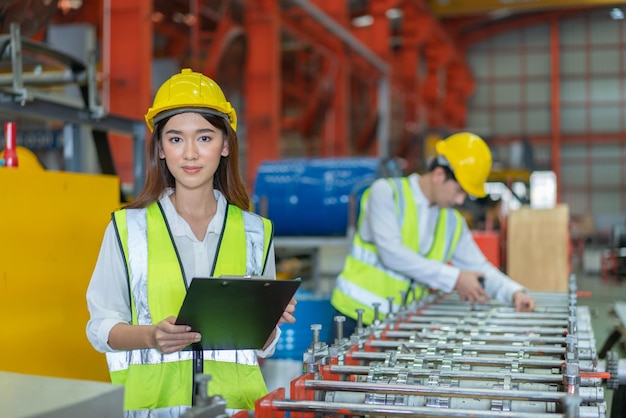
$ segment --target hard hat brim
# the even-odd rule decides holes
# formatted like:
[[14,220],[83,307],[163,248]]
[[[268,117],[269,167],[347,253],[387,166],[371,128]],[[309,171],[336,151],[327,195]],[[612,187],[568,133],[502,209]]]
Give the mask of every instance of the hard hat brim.
[[483,187],[479,189],[477,188],[473,188],[469,185],[465,185],[457,179],[457,181],[463,190],[469,195],[474,196],[472,197],[482,198],[486,196],[487,194]]
[[190,112],[195,113],[212,115],[224,118],[230,125],[231,122],[229,116],[223,113],[213,109],[204,107],[180,107],[163,111],[153,117],[153,126],[159,122],[165,119],[178,114]]

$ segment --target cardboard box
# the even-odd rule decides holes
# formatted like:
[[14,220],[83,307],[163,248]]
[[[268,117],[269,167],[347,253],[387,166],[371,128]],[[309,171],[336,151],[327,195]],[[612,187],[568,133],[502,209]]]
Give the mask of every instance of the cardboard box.
[[560,204],[552,209],[535,209],[525,206],[509,214],[507,225],[507,274],[513,279],[525,286],[531,291],[551,291],[564,292],[568,291],[568,279],[570,274],[569,251],[569,207],[565,204]]

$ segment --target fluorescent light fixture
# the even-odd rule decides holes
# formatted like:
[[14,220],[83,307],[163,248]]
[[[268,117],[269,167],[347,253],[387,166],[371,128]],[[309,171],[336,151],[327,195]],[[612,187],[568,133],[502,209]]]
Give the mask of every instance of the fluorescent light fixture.
[[491,11],[487,13],[492,19],[501,19],[509,17],[512,13],[511,9],[504,7],[500,8],[498,8]]
[[352,19],[352,25],[356,27],[366,27],[372,25],[374,20],[372,16],[370,15],[365,15],[357,17],[356,17]]
[[619,8],[615,7],[610,11],[610,15],[613,20],[623,20],[624,18],[624,12]]
[[387,10],[386,9],[385,15],[386,15],[388,19],[398,19],[402,17],[403,15],[403,13],[401,9],[397,8],[391,8]]
[[[70,10],[75,10],[81,8],[83,4],[83,0],[59,0],[57,4],[57,7],[65,12],[69,11]],[[46,5],[50,4],[50,1],[44,1],[45,6]]]

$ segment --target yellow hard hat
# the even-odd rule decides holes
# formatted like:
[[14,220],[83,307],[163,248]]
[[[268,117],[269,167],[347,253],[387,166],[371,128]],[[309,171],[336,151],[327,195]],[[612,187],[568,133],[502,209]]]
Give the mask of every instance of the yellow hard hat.
[[215,81],[201,73],[195,72],[188,68],[184,68],[179,74],[175,74],[162,84],[155,96],[153,105],[146,113],[145,118],[148,128],[153,131],[155,123],[165,118],[182,112],[191,111],[214,114],[225,118],[236,132],[237,119],[235,110],[226,99],[222,90]]
[[486,194],[484,185],[491,170],[492,158],[489,148],[482,138],[472,133],[466,132],[460,132],[452,135],[436,143],[436,149],[437,153],[445,158],[450,166],[454,174],[456,179],[465,192],[476,197],[484,197]]

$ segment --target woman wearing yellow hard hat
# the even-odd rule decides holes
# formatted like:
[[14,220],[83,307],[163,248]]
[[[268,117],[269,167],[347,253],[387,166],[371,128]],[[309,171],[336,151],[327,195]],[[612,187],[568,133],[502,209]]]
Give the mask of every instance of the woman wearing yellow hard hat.
[[[201,371],[212,376],[208,394],[218,394],[226,399],[228,409],[254,409],[254,401],[268,393],[257,358],[272,354],[281,330],[277,328],[261,350],[224,350],[180,351],[202,337],[187,326],[174,323],[192,277],[237,276],[275,276],[274,248],[272,242],[273,227],[270,221],[248,211],[249,199],[239,173],[236,113],[217,84],[203,74],[184,69],[165,82],[158,90],[145,118],[152,135],[147,151],[147,173],[144,188],[134,201],[123,209],[114,213],[105,233],[101,249],[87,293],[88,308],[91,316],[87,326],[87,335],[93,346],[106,354],[112,381],[125,385],[124,407],[126,416],[138,417],[159,416],[178,417],[191,406],[194,395],[194,373]],[[295,300],[291,300],[279,322],[294,322]]]
[[[358,321],[357,310],[362,309],[361,320],[367,326],[375,320],[374,304],[379,304],[380,314],[387,314],[389,310],[388,298],[393,297],[392,309],[396,310],[401,306],[421,297],[431,288],[448,292],[457,291],[461,298],[470,302],[484,302],[491,298],[514,306],[517,311],[534,310],[535,302],[521,285],[512,280],[487,260],[475,242],[463,218],[454,207],[463,203],[468,194],[478,197],[485,196],[485,182],[491,169],[491,154],[487,145],[478,135],[462,131],[436,143],[437,154],[424,175],[412,174],[406,177],[382,178],[373,182],[363,195],[360,212],[351,250],[346,259],[343,270],[338,276],[331,300],[337,314],[347,318],[342,325],[344,335],[352,333]],[[331,342],[334,342],[336,322],[332,322]]]

